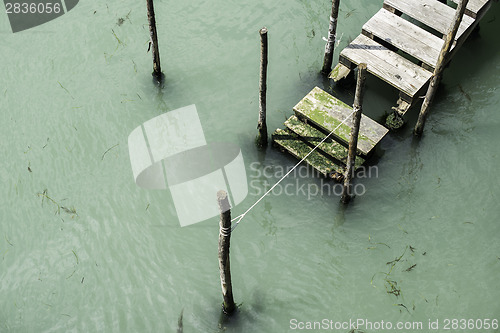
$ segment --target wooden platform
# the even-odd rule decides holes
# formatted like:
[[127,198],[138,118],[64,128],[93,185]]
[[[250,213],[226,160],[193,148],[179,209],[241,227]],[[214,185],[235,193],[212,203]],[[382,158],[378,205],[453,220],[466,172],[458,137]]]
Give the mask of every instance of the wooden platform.
[[[302,99],[293,109],[298,118],[318,128],[327,135],[345,120],[345,124],[342,124],[333,134],[337,140],[347,146],[349,141],[351,126],[352,128],[352,108],[316,86],[311,92]],[[368,156],[378,142],[387,134],[388,130],[384,127],[363,114],[361,120],[360,132],[358,140],[358,153],[364,156]]]
[[[374,75],[397,89],[400,93],[397,107],[393,108],[402,116],[424,95],[436,64],[444,42],[443,38],[452,24],[455,14],[454,8],[437,0],[384,0],[383,6],[362,28],[362,33],[340,52],[339,63],[331,73],[329,77],[336,82],[348,76],[349,72],[361,63],[366,63],[368,72]],[[453,45],[446,61],[451,59],[490,7],[493,0],[469,0],[466,13],[463,17]]]
[[[492,0],[469,0],[468,5],[467,3],[465,14],[477,20],[481,19],[484,14],[489,8],[491,6]],[[455,3],[458,4],[458,0],[451,0]]]
[[[305,157],[314,147],[319,146],[305,161],[324,176],[340,180],[345,170],[348,154],[347,146],[349,141],[352,123],[352,108],[316,86],[294,107],[295,115],[290,117],[285,123],[286,129],[277,129],[273,136],[273,141],[280,149],[289,153],[299,159]],[[385,128],[363,114],[361,121],[360,132],[358,138],[358,153],[355,162],[355,169],[359,168],[365,161],[364,157],[370,154],[376,146],[389,131]],[[330,132],[334,132],[324,142],[320,143]]]
[[[444,36],[448,31],[453,22],[455,11],[453,8],[436,0],[385,0],[383,6],[386,10],[399,12],[405,14],[414,19],[439,32]],[[460,25],[455,39],[459,40],[468,36],[465,32],[470,32],[470,28],[474,24],[475,20],[468,16],[465,15]]]
[[416,94],[420,92],[427,84],[432,76],[431,72],[414,63],[371,39],[363,35],[359,35],[356,39],[351,42],[340,54],[340,63],[351,69],[363,62],[367,64],[367,71],[393,86],[401,92],[401,98],[409,102],[411,102]]
[[[291,131],[301,137],[303,141],[313,148],[319,144],[318,151],[341,166],[345,167],[348,155],[348,148],[336,141],[330,137],[322,143],[320,143],[326,136],[324,133],[300,120],[294,115],[289,118],[285,123],[285,125],[289,131]],[[357,167],[361,166],[365,160],[361,157],[357,156],[355,163]]]
[[[273,143],[280,148],[300,160],[306,156],[312,149],[310,146],[303,142],[299,136],[289,130],[277,129],[272,136]],[[344,168],[335,163],[317,151],[314,151],[311,155],[306,158],[305,162],[319,172],[324,178],[334,178],[336,173],[340,175],[344,173]]]
[[430,68],[435,68],[444,40],[398,16],[382,8],[362,27],[362,33],[368,37],[395,47],[395,48],[403,51],[428,65]]

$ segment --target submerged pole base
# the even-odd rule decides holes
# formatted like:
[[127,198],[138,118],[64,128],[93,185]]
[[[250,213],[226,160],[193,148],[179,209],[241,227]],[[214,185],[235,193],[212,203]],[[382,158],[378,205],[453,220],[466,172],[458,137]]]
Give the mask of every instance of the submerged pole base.
[[152,74],[153,79],[154,83],[158,84],[158,85],[162,86],[164,82],[165,76],[162,72],[157,72],[153,71]]
[[232,321],[238,320],[238,316],[239,314],[237,310],[239,309],[236,307],[234,312],[230,315],[226,313],[222,310],[219,317],[218,326],[219,330],[224,332],[227,330],[228,326],[230,326]]
[[341,198],[341,203],[345,205],[347,205],[352,199],[352,197],[351,196],[346,194],[346,195],[343,194]]
[[268,143],[267,131],[265,134],[263,134],[259,132],[256,137],[255,139],[255,143],[258,149],[264,149],[267,147]]
[[236,308],[235,304],[234,303],[230,304],[225,304],[225,302],[223,302],[222,305],[222,311],[226,316],[230,316],[235,312]]

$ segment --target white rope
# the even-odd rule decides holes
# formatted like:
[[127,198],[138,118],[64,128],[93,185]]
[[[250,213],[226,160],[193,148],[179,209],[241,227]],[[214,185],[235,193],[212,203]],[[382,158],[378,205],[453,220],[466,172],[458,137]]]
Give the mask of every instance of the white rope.
[[221,226],[220,227],[220,235],[227,237],[229,236],[232,231],[232,229],[230,227],[224,228]]
[[344,124],[347,119],[352,116],[355,111],[354,109],[340,124],[336,127],[319,143],[304,157],[292,168],[280,179],[265,193],[251,206],[243,213],[232,219],[231,222],[238,220],[231,229],[231,233],[235,229],[248,212],[251,210],[265,197],[279,184],[292,172],[311,154],[324,142],[342,125]]

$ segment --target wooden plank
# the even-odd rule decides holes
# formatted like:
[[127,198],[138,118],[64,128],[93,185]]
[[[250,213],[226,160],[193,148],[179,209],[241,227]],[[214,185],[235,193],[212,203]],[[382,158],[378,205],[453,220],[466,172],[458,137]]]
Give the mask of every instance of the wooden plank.
[[[491,4],[491,0],[469,0],[468,5],[467,3],[465,14],[470,16],[475,19],[481,18],[483,16],[484,12],[488,9]],[[458,5],[459,1],[457,0],[451,0]]]
[[356,39],[349,44],[341,53],[340,57],[345,58],[349,61],[356,64],[362,63],[366,63],[368,72],[387,82],[408,96],[408,103],[428,82],[433,73],[426,70],[376,42],[363,35],[359,35]]
[[347,67],[340,63],[339,62],[329,75],[329,78],[334,80],[334,82],[337,82],[345,78],[350,74],[351,70],[351,69]]
[[[283,150],[300,160],[306,156],[312,149],[312,148],[305,143],[294,133],[286,129],[277,129],[272,135],[274,144]],[[331,178],[333,173],[344,174],[344,168],[336,164],[317,151],[313,151],[305,160],[305,162],[316,170],[326,178]]]
[[[447,33],[453,22],[455,10],[447,5],[435,0],[384,0],[384,8],[390,7],[403,13],[422,23],[444,35]],[[464,34],[474,23],[474,19],[468,16],[464,16],[455,39],[460,40],[463,34],[465,38],[466,38],[468,34]]]
[[375,36],[385,42],[390,44],[434,68],[436,65],[439,54],[443,44],[443,40],[429,32],[390,12],[382,8],[362,27],[363,34],[370,37]]
[[[311,92],[307,95],[293,108],[295,113],[298,118],[316,127],[328,135],[333,130],[337,128],[332,135],[346,146],[349,141],[352,124],[352,108],[316,86]],[[362,115],[360,131],[358,141],[358,151],[362,156],[367,156],[387,133],[389,131],[383,126],[366,116]],[[341,123],[345,120],[344,124]]]
[[[334,160],[334,162],[341,163],[344,167],[347,162],[348,150],[345,146],[333,140],[331,136],[321,144],[319,144],[326,136],[327,135],[313,127],[301,121],[294,115],[285,122],[285,126],[291,131],[298,135],[304,141],[312,147],[319,145],[317,149],[327,157]],[[364,159],[358,156],[356,159],[356,168],[360,166],[364,163]]]

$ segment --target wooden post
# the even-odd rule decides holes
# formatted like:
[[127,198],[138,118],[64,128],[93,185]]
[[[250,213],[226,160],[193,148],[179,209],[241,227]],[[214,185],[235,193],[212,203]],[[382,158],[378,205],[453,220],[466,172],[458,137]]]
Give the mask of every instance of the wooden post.
[[325,47],[325,51],[323,67],[321,71],[323,75],[329,75],[332,69],[333,57],[334,50],[335,46],[336,34],[338,13],[339,11],[339,6],[340,0],[332,0],[332,9],[330,19],[328,35],[328,39]]
[[345,205],[350,200],[351,192],[351,186],[350,182],[355,170],[354,169],[355,160],[357,152],[357,146],[362,110],[362,105],[364,90],[364,84],[366,76],[367,65],[364,62],[358,65],[358,72],[354,103],[353,108],[354,112],[353,117],[353,126],[351,130],[345,176],[341,200]]
[[221,284],[223,296],[223,312],[229,315],[233,313],[236,307],[233,298],[231,278],[230,267],[230,258],[229,253],[231,229],[231,216],[229,200],[226,191],[221,190],[216,194],[220,212],[220,226],[218,252],[220,275]]
[[157,34],[154,9],[153,0],[147,0],[147,12],[149,24],[150,36],[150,46],[152,50],[153,64],[153,70],[152,75],[157,81],[161,81],[162,77],[160,62],[160,58],[158,46]]
[[469,0],[461,0],[456,10],[453,23],[449,31],[446,36],[443,46],[439,55],[437,64],[432,77],[424,100],[422,105],[414,132],[416,136],[422,135],[423,129],[428,111],[432,102],[441,79],[442,73],[446,64],[448,61],[448,57],[449,51],[453,43],[464,14],[468,1]]
[[266,121],[266,106],[267,84],[267,76],[268,54],[268,42],[267,33],[268,31],[266,27],[264,27],[259,31],[261,39],[261,55],[260,70],[259,93],[259,112],[258,127],[258,134],[256,138],[256,143],[259,148],[263,148],[267,146],[268,142],[267,126]]

